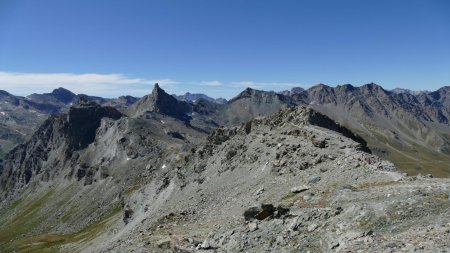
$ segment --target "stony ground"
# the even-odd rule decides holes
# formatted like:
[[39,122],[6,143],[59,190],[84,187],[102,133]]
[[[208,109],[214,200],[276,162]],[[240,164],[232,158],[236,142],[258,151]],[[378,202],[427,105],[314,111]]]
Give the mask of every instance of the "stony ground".
[[168,179],[164,187],[155,191],[155,185],[149,184],[131,194],[126,203],[129,212],[123,214],[127,221],[117,223],[88,247],[84,248],[84,252],[415,252],[446,252],[450,247],[450,181],[446,179],[435,179],[428,176],[409,177],[397,172],[392,164],[362,151],[363,145],[328,128],[336,130],[334,126],[322,125],[323,119],[304,108],[285,110],[272,116],[255,120],[238,128],[217,130],[209,139],[209,143],[184,159],[185,163],[176,167],[174,176]]

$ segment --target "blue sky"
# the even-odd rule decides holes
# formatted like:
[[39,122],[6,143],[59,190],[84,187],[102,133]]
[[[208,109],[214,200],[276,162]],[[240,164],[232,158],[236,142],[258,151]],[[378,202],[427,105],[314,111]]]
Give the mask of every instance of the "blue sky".
[[331,85],[350,83],[357,86],[374,81],[388,89],[399,87],[417,90],[434,90],[450,83],[450,1],[380,0],[301,1],[219,0],[163,0],[159,1],[141,0],[116,1],[112,0],[0,0],[0,88],[19,95],[26,95],[35,92],[47,92],[61,85],[76,92],[111,97],[126,94],[141,96],[151,91],[153,82],[159,81],[169,93],[200,92],[230,98],[248,86],[268,90],[283,90],[295,86],[309,87],[320,82]]

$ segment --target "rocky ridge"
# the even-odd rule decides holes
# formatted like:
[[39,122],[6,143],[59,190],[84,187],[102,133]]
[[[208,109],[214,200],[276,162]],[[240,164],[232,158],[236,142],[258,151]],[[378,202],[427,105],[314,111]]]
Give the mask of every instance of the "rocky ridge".
[[[131,195],[127,204],[135,215],[130,218],[128,231],[120,236],[120,240],[114,238],[87,250],[106,252],[114,251],[191,252],[321,252],[389,252],[397,250],[435,252],[449,247],[450,228],[446,221],[448,217],[450,181],[420,177],[407,177],[397,172],[393,164],[361,150],[362,144],[335,132],[335,125],[315,124],[324,121],[325,116],[306,108],[299,107],[282,111],[272,116],[255,119],[237,128],[220,128],[208,137],[208,144],[200,148],[179,167],[179,174],[170,180],[164,203],[152,203],[151,190],[147,187]],[[417,214],[424,212],[431,215],[425,217]]]
[[198,93],[192,93],[188,92],[182,95],[178,95],[178,96],[174,94],[171,96],[173,96],[179,100],[191,103],[195,103],[197,101],[201,99],[220,104],[223,104],[227,103],[227,100],[223,98],[212,98],[204,94]]

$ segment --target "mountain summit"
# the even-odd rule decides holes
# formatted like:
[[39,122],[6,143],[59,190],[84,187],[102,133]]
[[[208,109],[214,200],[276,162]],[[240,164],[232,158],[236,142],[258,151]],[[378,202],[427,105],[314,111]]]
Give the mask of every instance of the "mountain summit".
[[68,104],[74,101],[76,97],[76,94],[64,88],[61,87],[52,91],[51,95],[60,101],[66,104]]
[[140,99],[126,110],[126,114],[131,117],[138,117],[143,115],[147,112],[157,112],[161,114],[173,117],[179,119],[183,120],[187,120],[192,109],[188,102],[180,101],[175,98],[171,95],[167,94],[164,90],[159,87],[158,83],[156,83],[153,89],[151,94],[145,96]]

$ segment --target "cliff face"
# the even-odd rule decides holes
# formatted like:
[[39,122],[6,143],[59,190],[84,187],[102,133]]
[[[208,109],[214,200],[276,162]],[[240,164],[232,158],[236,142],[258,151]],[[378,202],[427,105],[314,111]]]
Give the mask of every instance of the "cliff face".
[[3,170],[0,187],[4,193],[8,193],[14,189],[22,187],[30,182],[31,178],[38,175],[47,180],[66,164],[72,157],[73,152],[86,148],[90,144],[94,141],[97,129],[100,125],[101,120],[104,118],[119,119],[123,115],[113,108],[107,107],[102,107],[94,103],[87,103],[71,107],[67,114],[56,116],[52,116],[42,124],[29,141],[16,147],[7,155],[3,166]]

